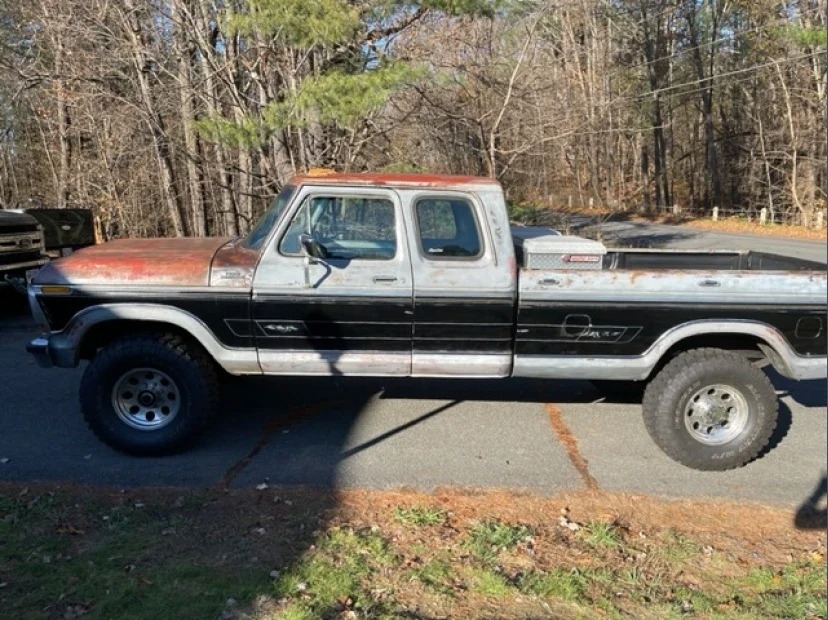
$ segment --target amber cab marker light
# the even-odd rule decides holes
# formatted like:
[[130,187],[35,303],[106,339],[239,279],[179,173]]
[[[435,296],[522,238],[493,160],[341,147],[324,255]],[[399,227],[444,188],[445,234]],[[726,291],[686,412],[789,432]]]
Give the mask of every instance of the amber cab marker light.
[[306,176],[313,177],[318,177],[327,176],[335,173],[335,170],[327,168],[319,167],[310,168],[306,174]]
[[45,285],[40,287],[41,293],[49,295],[68,295],[72,293],[71,287],[67,286]]

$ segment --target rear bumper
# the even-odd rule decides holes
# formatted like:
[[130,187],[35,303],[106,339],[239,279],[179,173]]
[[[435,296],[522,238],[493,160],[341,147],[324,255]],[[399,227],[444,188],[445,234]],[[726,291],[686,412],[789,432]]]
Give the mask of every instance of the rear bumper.
[[29,353],[33,355],[40,366],[46,368],[56,367],[67,368],[75,368],[78,364],[78,360],[75,349],[67,339],[59,334],[54,334],[47,336],[41,336],[30,341],[26,348]]

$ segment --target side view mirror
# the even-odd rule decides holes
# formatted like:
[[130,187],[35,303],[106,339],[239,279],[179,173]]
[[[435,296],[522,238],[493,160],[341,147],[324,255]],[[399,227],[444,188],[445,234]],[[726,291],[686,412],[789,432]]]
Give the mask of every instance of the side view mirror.
[[300,244],[307,255],[313,258],[321,259],[327,257],[327,252],[324,246],[311,234],[304,233],[299,236]]

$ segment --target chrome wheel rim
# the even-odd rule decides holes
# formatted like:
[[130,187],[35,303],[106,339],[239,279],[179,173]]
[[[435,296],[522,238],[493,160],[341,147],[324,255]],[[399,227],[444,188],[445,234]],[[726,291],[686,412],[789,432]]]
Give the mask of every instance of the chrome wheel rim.
[[132,428],[145,431],[157,430],[169,424],[180,413],[181,393],[176,383],[165,373],[153,368],[137,368],[124,373],[115,383],[112,393],[112,405],[120,420]]
[[740,435],[746,428],[749,417],[749,409],[747,401],[743,394],[732,386],[721,384],[713,384],[700,389],[690,397],[685,408],[684,419],[686,429],[695,440],[705,445],[716,446],[726,444]]

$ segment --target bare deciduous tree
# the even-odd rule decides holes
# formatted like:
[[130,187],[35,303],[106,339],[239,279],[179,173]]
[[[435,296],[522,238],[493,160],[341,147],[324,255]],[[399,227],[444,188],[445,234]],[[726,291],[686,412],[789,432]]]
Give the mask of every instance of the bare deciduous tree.
[[586,0],[557,4],[539,0],[507,2],[434,0],[372,3],[347,0],[236,0],[216,4],[207,0],[42,0],[32,3],[0,2],[0,206],[85,204],[95,209],[107,236],[240,234],[296,171],[322,165],[341,169],[423,170],[491,175],[502,181],[512,201],[534,201],[545,206],[599,204],[615,209],[671,206],[761,208],[808,223],[826,203],[826,0],[612,0]]

